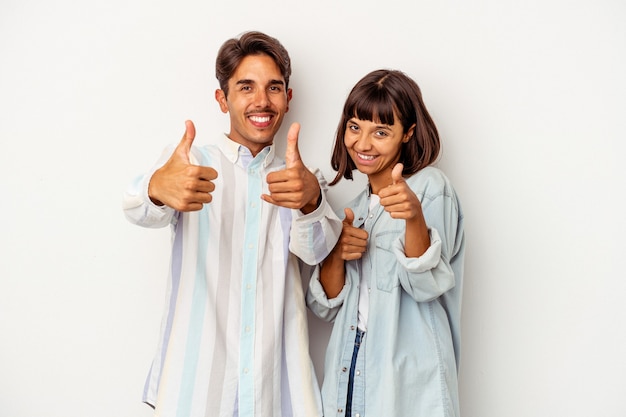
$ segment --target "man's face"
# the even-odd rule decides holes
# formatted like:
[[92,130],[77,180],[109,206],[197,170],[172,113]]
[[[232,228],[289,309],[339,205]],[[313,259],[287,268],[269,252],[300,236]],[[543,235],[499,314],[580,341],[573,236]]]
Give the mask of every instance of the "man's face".
[[229,90],[227,97],[222,90],[217,89],[215,96],[223,113],[230,113],[230,129],[229,138],[234,141],[249,148],[254,156],[267,146],[273,143],[274,136],[280,127],[285,114],[288,110],[288,104],[291,99],[292,92],[286,88],[284,79],[276,63],[268,55],[250,55],[243,59],[228,82]]

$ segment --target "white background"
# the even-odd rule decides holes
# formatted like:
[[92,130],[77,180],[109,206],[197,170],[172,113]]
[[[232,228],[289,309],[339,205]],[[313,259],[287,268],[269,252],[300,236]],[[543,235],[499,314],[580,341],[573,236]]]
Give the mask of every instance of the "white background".
[[[200,145],[227,129],[228,120],[215,103],[214,59],[221,42],[246,30],[259,29],[279,38],[292,54],[294,99],[280,138],[293,120],[302,123],[300,147],[306,164],[319,167],[331,179],[330,152],[339,114],[348,91],[363,74],[380,67],[401,69],[417,80],[443,140],[441,163],[461,196],[466,216],[467,243],[461,381],[462,414],[467,417],[626,416],[626,301],[624,188],[626,175],[623,146],[626,129],[626,5],[622,0],[346,1],[322,0],[300,4],[284,1],[0,0],[0,218],[0,417],[149,417],[151,409],[139,401],[154,350],[163,306],[170,231],[142,229],[125,221],[121,209],[122,191],[133,176],[149,168],[165,146],[181,139],[185,118],[195,121]],[[312,319],[312,353],[319,368],[329,327]],[[339,205],[354,195],[363,182],[342,182],[330,192],[332,202]]]

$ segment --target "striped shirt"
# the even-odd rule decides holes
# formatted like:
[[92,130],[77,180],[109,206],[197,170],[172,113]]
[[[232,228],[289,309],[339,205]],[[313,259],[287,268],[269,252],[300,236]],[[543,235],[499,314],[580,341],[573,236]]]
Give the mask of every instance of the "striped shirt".
[[[216,146],[193,147],[190,156],[191,163],[213,167],[218,172],[212,202],[195,212],[178,212],[168,207],[157,207],[147,196],[148,182],[154,172],[167,161],[173,150],[169,147],[151,171],[132,182],[124,196],[124,212],[130,222],[145,227],[171,227],[173,235],[166,304],[157,351],[146,382],[143,401],[155,408],[155,417],[227,417],[238,416],[305,417],[322,415],[318,385],[309,352],[307,323],[301,277],[302,263],[294,254],[310,265],[318,264],[333,247],[341,231],[341,223],[327,202],[323,192],[322,205],[314,212],[304,216],[300,211],[270,205],[259,197],[269,189],[265,180],[267,173],[285,168],[283,160],[277,157],[273,146],[268,146],[253,158],[249,150],[223,135]],[[322,190],[326,191],[326,183],[320,173],[316,171]]]

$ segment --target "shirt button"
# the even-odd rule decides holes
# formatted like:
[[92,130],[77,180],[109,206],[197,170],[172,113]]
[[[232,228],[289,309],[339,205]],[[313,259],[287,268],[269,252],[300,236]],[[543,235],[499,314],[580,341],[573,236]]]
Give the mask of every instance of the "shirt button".
[[246,332],[250,332],[250,326],[246,326],[245,329]]
[[249,372],[248,368],[244,368],[243,370],[244,374],[247,374]]
[[350,330],[355,330],[355,326],[351,325],[353,326],[350,326]]
[[347,370],[346,366],[345,368],[344,366],[342,369],[342,372],[346,372]]
[[358,371],[357,369],[356,374],[358,376],[361,374],[359,369]]
[[356,415],[355,413],[355,417],[360,417],[360,415],[358,412]]
[[341,408],[339,408],[338,411],[339,413],[343,413],[343,409]]

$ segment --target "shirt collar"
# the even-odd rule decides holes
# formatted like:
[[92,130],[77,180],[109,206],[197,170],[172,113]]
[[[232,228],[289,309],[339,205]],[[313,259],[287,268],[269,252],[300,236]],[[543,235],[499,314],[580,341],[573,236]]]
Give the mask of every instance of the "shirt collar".
[[[230,139],[227,134],[223,134],[218,142],[218,146],[229,161],[234,164],[238,161],[243,153],[251,154],[248,148]],[[273,162],[275,154],[275,148],[273,145],[269,145],[256,155],[259,157],[263,157],[263,167],[266,168]]]

